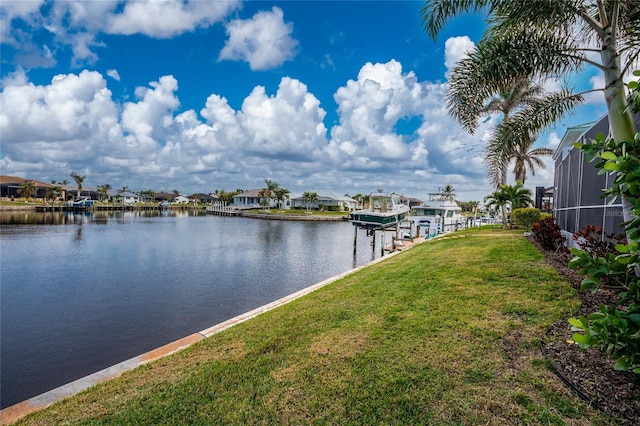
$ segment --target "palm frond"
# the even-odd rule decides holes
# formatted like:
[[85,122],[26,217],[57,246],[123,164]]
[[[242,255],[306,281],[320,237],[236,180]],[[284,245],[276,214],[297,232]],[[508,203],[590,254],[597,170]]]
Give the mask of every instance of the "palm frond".
[[471,12],[475,12],[491,6],[494,1],[490,0],[427,0],[420,12],[424,29],[431,38],[435,39],[438,34],[449,20],[457,16]]

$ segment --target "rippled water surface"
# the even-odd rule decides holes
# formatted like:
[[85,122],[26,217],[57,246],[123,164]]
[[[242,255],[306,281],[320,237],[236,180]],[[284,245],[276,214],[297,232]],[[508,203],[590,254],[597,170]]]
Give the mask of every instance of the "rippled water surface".
[[233,317],[371,260],[378,251],[362,231],[358,231],[358,245],[355,258],[353,248],[354,228],[349,222],[292,222],[174,213],[159,216],[157,212],[118,212],[107,214],[25,214],[3,215],[0,230],[0,356],[1,407],[6,407]]

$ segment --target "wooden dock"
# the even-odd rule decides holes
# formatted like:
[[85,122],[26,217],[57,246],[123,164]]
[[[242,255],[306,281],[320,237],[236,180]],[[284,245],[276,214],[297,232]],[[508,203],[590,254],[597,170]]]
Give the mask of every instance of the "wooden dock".
[[224,202],[216,202],[211,205],[206,207],[207,214],[210,214],[222,216],[241,216],[241,211],[232,207]]

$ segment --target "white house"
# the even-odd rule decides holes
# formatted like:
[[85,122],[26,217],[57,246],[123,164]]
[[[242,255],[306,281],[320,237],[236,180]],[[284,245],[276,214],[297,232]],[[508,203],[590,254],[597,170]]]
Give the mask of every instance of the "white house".
[[325,190],[320,191],[309,191],[312,192],[316,192],[318,196],[318,201],[314,202],[307,202],[302,195],[296,197],[291,199],[292,208],[301,208],[318,209],[321,204],[324,208],[335,209],[339,211],[351,211],[356,209],[356,200],[346,196],[340,196],[331,191]]
[[[252,189],[252,190],[238,194],[233,197],[233,203],[232,203],[235,208],[242,208],[246,209],[253,208],[258,208],[263,207],[261,204],[261,200],[264,198],[260,196],[261,189]],[[277,207],[275,199],[271,199],[269,202],[269,207],[273,208]]]
[[191,201],[187,197],[182,195],[178,195],[173,199],[173,203],[176,204],[187,204]]
[[119,193],[120,197],[122,198],[122,202],[125,204],[133,204],[141,202],[141,197],[138,195],[134,193],[127,191],[125,192]]

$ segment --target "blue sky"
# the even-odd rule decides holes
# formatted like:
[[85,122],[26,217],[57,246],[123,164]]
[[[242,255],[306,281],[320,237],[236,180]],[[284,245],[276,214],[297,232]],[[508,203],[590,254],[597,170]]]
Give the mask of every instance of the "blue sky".
[[[452,184],[460,200],[480,200],[491,192],[482,158],[484,139],[499,117],[490,117],[472,137],[447,116],[444,101],[448,69],[482,36],[484,16],[470,15],[453,20],[434,42],[421,30],[420,1],[164,1],[3,1],[0,5],[1,47],[0,173],[47,181],[69,179],[72,171],[85,176],[85,188],[109,183],[114,189],[126,185],[131,190],[179,191],[183,193],[260,188],[268,178],[293,192],[332,190],[338,193],[368,193],[379,188],[423,199],[443,185]],[[554,147],[566,127],[599,118],[606,111],[600,98],[543,133],[537,145]],[[551,165],[526,182],[528,187],[553,184]],[[578,84],[593,85],[592,75],[585,74]]]

